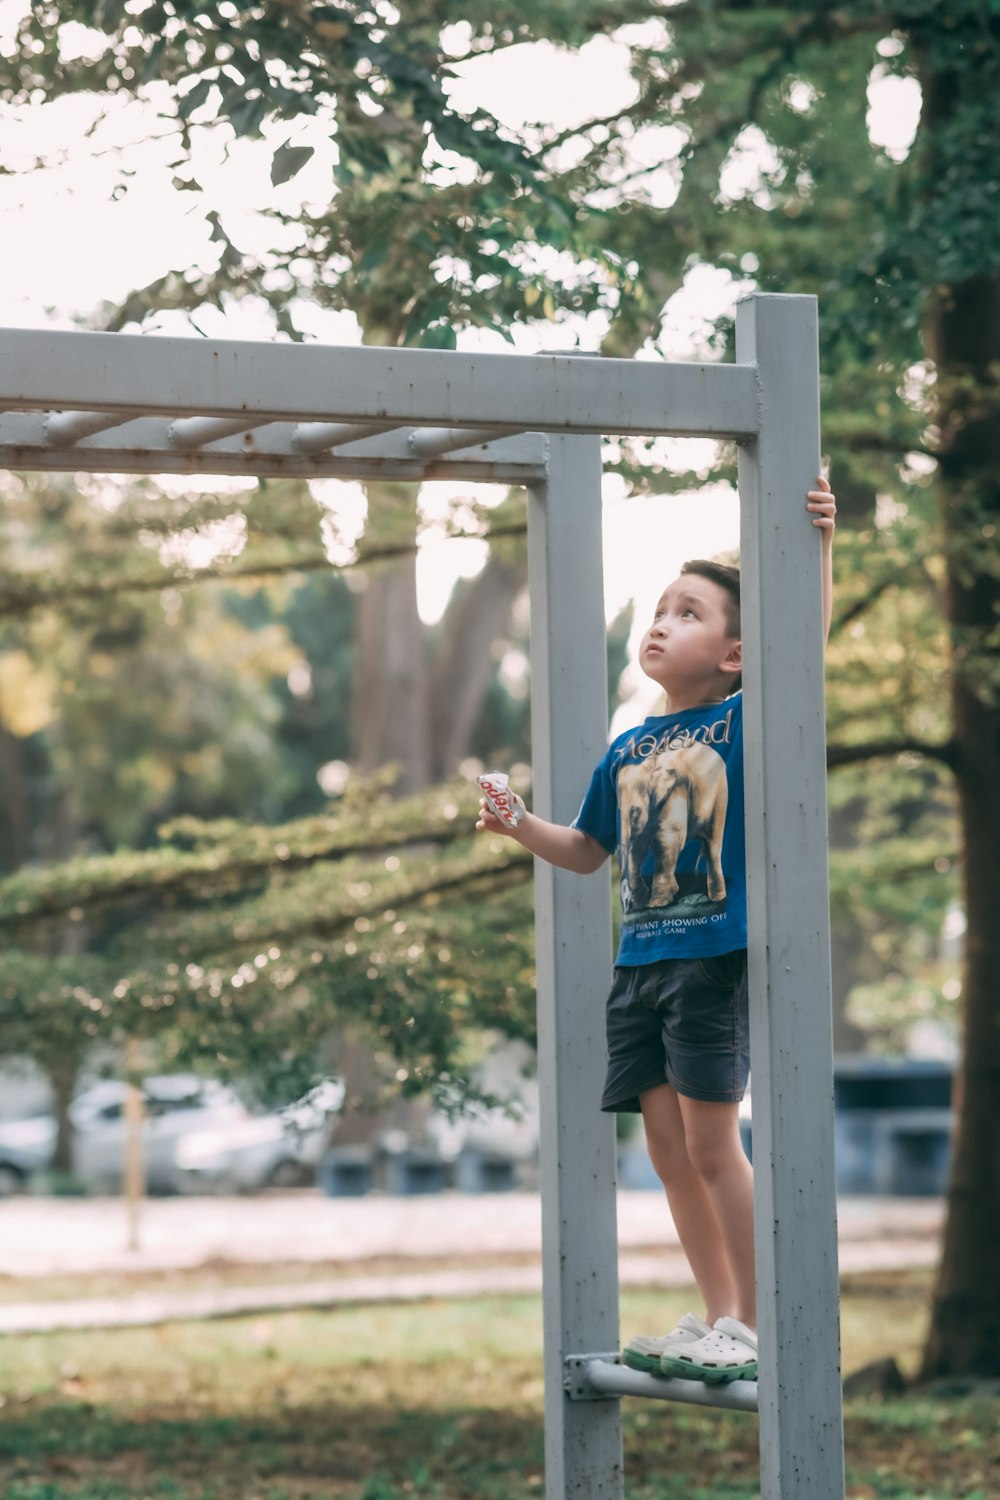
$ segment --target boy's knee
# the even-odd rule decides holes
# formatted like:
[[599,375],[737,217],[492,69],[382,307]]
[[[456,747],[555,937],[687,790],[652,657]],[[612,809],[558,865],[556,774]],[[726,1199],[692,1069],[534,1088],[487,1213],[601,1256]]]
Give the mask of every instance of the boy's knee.
[[696,1138],[687,1142],[687,1153],[692,1166],[699,1176],[709,1185],[719,1182],[737,1166],[746,1160],[741,1147],[735,1153],[732,1141],[711,1138],[700,1140]]
[[662,1183],[666,1184],[672,1179],[684,1172],[690,1172],[692,1165],[682,1136],[660,1139],[647,1135],[647,1151],[654,1170]]

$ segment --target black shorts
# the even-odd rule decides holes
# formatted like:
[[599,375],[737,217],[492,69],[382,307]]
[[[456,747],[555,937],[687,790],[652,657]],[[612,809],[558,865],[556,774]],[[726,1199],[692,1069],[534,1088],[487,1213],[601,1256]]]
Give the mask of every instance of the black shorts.
[[640,1112],[639,1094],[668,1082],[679,1094],[711,1102],[738,1102],[743,1096],[749,1077],[747,958],[745,949],[723,955],[692,959],[669,959],[634,967],[617,967],[607,1005],[608,1070],[601,1109],[608,1112]]

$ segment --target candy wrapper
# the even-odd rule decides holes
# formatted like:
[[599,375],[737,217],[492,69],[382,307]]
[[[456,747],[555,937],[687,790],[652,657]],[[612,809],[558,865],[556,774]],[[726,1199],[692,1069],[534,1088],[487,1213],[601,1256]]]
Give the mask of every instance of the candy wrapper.
[[509,789],[509,777],[503,772],[487,772],[477,778],[480,787],[491,810],[498,819],[508,827],[516,827],[524,816],[525,811],[524,804],[518,796]]

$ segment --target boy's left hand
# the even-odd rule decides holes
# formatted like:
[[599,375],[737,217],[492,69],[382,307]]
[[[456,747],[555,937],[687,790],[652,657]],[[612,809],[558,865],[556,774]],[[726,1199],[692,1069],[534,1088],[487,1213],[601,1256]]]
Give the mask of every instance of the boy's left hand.
[[826,532],[832,533],[835,527],[836,501],[828,480],[821,476],[817,480],[819,488],[807,492],[807,509],[814,514],[812,524]]

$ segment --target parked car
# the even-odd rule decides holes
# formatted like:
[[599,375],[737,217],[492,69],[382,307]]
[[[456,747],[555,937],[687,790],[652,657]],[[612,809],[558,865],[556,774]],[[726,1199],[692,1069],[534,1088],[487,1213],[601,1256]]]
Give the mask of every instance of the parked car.
[[298,1102],[276,1112],[235,1121],[214,1128],[192,1131],[179,1142],[176,1155],[177,1178],[182,1190],[250,1193],[271,1187],[291,1187],[312,1182],[329,1133],[329,1116],[341,1108],[345,1090],[340,1081],[327,1080],[314,1088]]
[[[175,1149],[182,1135],[198,1127],[232,1125],[247,1119],[249,1113],[234,1091],[219,1082],[189,1074],[153,1076],[144,1081],[143,1153],[148,1190],[159,1193],[177,1191],[179,1184],[175,1166]],[[69,1107],[73,1131],[73,1175],[93,1192],[120,1192],[124,1173],[126,1084],[108,1079],[83,1090]],[[54,1114],[46,1113],[0,1125],[0,1196],[24,1189],[33,1177],[51,1168],[55,1149],[57,1126]]]

